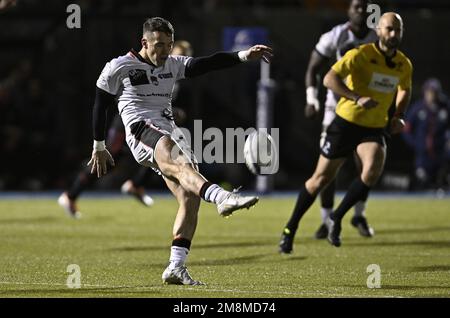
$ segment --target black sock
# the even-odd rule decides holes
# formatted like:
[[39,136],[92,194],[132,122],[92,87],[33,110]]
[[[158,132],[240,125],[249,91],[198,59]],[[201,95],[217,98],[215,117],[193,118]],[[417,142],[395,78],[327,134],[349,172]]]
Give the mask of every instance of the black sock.
[[321,207],[324,208],[328,209],[332,209],[334,205],[335,187],[335,181],[333,180],[329,185],[321,191],[320,195],[321,203]]
[[367,202],[366,201],[368,200],[369,192],[368,190],[365,194],[366,195],[363,195],[359,201]]
[[177,238],[172,241],[172,246],[176,246],[186,248],[189,250],[191,245],[191,241],[187,239],[183,238]]
[[286,226],[290,233],[284,233],[294,236],[298,227],[299,222],[302,217],[309,208],[314,202],[316,197],[312,195],[307,191],[305,186],[303,186],[298,196],[296,204],[293,212]]
[[208,181],[206,181],[202,186],[200,190],[199,195],[203,200],[207,201],[206,198],[206,190],[212,185],[214,184]]
[[76,200],[82,191],[83,191],[88,187],[93,184],[96,179],[97,179],[97,175],[95,174],[91,174],[90,171],[90,167],[83,169],[77,176],[75,180],[68,191],[68,197],[72,200]]
[[140,187],[144,187],[145,184],[153,170],[149,168],[145,167],[141,167],[138,171],[131,179],[134,186],[138,188]]
[[343,199],[337,209],[332,213],[331,218],[334,220],[341,220],[349,209],[353,206],[359,201],[363,200],[365,198],[367,199],[368,194],[370,190],[370,187],[363,183],[359,177],[353,181]]

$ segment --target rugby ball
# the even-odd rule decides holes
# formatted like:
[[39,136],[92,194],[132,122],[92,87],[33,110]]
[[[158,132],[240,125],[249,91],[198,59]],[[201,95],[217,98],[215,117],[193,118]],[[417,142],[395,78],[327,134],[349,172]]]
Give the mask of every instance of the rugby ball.
[[248,135],[244,145],[244,157],[247,168],[255,175],[266,175],[275,173],[278,169],[278,152],[275,143],[270,135],[264,131],[255,131]]

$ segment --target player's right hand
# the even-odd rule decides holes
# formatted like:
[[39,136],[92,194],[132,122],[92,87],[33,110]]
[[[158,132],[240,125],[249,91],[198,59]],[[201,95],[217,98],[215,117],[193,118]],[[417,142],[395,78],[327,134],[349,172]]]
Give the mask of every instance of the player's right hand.
[[320,103],[318,97],[318,92],[317,88],[313,86],[309,86],[306,90],[306,104],[304,112],[305,112],[305,117],[311,119],[316,117],[319,112],[320,108]]
[[378,102],[374,100],[370,97],[365,97],[363,96],[358,98],[357,103],[360,106],[366,109],[370,109],[376,107],[378,104]]
[[107,173],[107,163],[108,163],[112,166],[116,165],[115,164],[113,159],[111,155],[107,149],[103,150],[96,150],[94,149],[90,160],[87,164],[88,166],[92,165],[91,172],[91,174],[97,173],[97,177],[99,178]]
[[304,113],[306,118],[311,119],[315,119],[319,113],[315,106],[311,104],[307,104],[305,107]]

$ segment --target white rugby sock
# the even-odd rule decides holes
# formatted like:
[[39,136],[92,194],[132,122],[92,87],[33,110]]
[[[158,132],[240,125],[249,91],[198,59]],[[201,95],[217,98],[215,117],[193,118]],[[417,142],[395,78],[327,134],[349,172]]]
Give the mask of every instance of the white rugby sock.
[[320,212],[321,210],[322,223],[324,223],[325,225],[326,219],[328,219],[333,210],[332,208],[323,208],[322,206]]
[[208,202],[212,202],[216,204],[222,202],[225,197],[229,192],[225,190],[218,185],[216,184],[212,184],[206,189],[205,194],[205,200]]
[[366,202],[364,201],[359,201],[355,204],[354,209],[354,216],[357,217],[365,217]]
[[169,262],[169,268],[172,269],[184,265],[188,254],[189,253],[189,249],[182,247],[176,246],[172,246],[171,248],[171,252]]

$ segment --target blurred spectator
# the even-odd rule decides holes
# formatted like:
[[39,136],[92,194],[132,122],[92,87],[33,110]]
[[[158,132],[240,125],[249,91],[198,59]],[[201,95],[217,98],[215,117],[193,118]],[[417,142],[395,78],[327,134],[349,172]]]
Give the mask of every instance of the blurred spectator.
[[[13,69],[10,75],[0,81],[0,110],[2,114],[0,118],[0,137],[3,141],[0,146],[4,164],[0,167],[0,188],[6,187],[11,189],[24,188],[30,190],[38,190],[46,186],[50,186],[58,168],[50,158],[57,160],[55,156],[59,153],[57,149],[57,134],[54,129],[55,119],[55,110],[44,101],[44,93],[40,77],[35,72],[33,63],[28,59],[22,59]],[[12,169],[19,166],[21,169]]]
[[450,111],[448,99],[443,93],[440,81],[434,78],[430,78],[423,84],[423,98],[411,106],[406,116],[406,127],[403,135],[406,142],[415,151],[415,189],[434,188],[442,188],[447,181],[448,167],[450,156],[450,117],[449,119]]
[[0,10],[3,10],[8,8],[11,7],[15,6],[17,2],[16,0],[0,0]]

